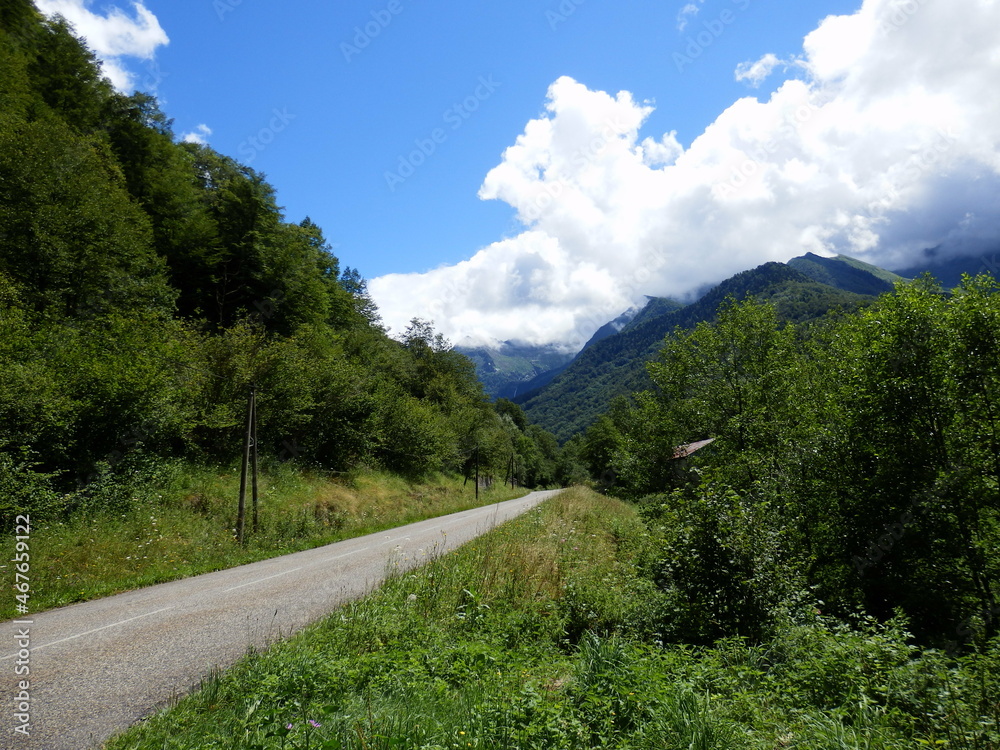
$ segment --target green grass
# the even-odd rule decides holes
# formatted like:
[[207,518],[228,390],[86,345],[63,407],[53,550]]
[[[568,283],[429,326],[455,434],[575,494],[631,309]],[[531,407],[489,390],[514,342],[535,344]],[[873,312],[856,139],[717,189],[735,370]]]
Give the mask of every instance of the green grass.
[[231,750],[421,748],[425,749],[614,748],[641,750],[855,750],[933,747],[967,750],[996,750],[1000,745],[1000,645],[956,662],[939,653],[912,648],[901,623],[860,622],[851,627],[825,618],[810,608],[783,623],[772,640],[755,646],[734,638],[704,649],[658,643],[664,602],[644,572],[656,557],[655,544],[631,506],[575,488],[415,572],[390,579],[380,590],[266,652],[250,654],[228,673],[207,679],[201,690],[108,743],[107,750]]
[[[473,484],[463,487],[462,479],[440,475],[414,484],[394,475],[368,472],[337,479],[276,464],[260,475],[259,530],[253,532],[248,489],[247,543],[241,548],[235,541],[236,512],[239,484],[239,468],[217,469],[180,464],[157,471],[155,479],[101,487],[96,510],[83,507],[64,521],[34,522],[30,542],[31,613],[137,588],[243,564],[474,507],[476,503]],[[480,505],[525,495],[527,490],[496,486],[480,493]],[[15,617],[13,597],[0,608],[0,620]],[[3,539],[5,560],[11,560],[13,539]],[[10,563],[0,567],[6,575]]]

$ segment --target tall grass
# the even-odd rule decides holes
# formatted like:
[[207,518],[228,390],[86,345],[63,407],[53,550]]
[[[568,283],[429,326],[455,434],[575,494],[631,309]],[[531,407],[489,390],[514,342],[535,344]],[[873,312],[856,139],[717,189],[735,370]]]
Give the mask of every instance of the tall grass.
[[[154,474],[97,487],[67,519],[36,522],[31,535],[32,575],[31,612],[96,598],[131,589],[243,564],[474,507],[476,503],[473,485],[464,486],[460,478],[438,475],[416,484],[390,474],[367,472],[336,478],[276,463],[266,467],[260,477],[259,526],[253,530],[249,493],[247,499],[247,544],[237,545],[235,536],[239,467],[199,467],[181,463],[158,466]],[[480,505],[523,495],[526,491],[496,486],[480,494]],[[15,616],[13,601],[2,604],[0,620]],[[9,537],[3,545],[13,546]]]

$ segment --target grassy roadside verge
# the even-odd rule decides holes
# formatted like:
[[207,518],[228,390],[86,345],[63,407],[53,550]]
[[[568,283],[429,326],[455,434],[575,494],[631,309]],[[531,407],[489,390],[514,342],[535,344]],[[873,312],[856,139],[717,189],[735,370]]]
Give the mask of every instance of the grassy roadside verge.
[[338,610],[330,618],[263,653],[255,653],[178,704],[109,742],[105,750],[322,750],[420,748],[424,750],[582,748],[694,750],[866,750],[929,747],[995,750],[1000,742],[1000,648],[952,661],[940,653],[913,648],[900,623],[842,625],[810,611],[788,620],[769,642],[753,646],[734,638],[703,649],[658,643],[657,626],[663,622],[665,601],[645,573],[656,556],[656,543],[631,507],[577,488],[560,494],[524,516],[416,571],[393,579],[368,598]]
[[[242,548],[236,544],[234,534],[239,481],[239,470],[178,465],[160,473],[154,481],[115,488],[115,503],[103,499],[100,512],[79,511],[64,521],[34,523],[31,536],[31,613],[256,561],[475,507],[474,485],[463,486],[461,478],[439,475],[414,484],[394,475],[368,472],[337,479],[276,464],[260,476],[261,495],[258,532],[253,533],[248,509],[247,544]],[[480,504],[489,504],[527,494],[528,490],[495,486],[480,493]],[[7,574],[14,541],[4,538],[4,559],[0,574]],[[16,616],[13,598],[0,607],[0,621]]]
[[[410,574],[394,578],[368,598],[345,607],[302,634],[263,653],[250,655],[223,677],[209,681],[202,690],[116,740],[108,748],[254,748],[329,747],[437,747],[435,738],[450,738],[447,747],[477,747],[475,714],[487,703],[486,723],[502,720],[508,696],[519,696],[524,712],[542,707],[573,674],[573,662],[563,643],[570,631],[579,635],[630,608],[639,623],[643,598],[626,596],[635,579],[635,564],[642,541],[641,523],[629,507],[575,487],[521,517]],[[607,596],[602,607],[593,607],[598,588]],[[505,748],[520,747],[510,740]]]

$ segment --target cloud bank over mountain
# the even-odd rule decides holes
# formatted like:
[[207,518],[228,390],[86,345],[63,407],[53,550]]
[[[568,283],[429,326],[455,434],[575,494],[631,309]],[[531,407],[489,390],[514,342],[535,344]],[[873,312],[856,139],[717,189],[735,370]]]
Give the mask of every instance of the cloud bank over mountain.
[[810,252],[826,255],[844,253],[890,268],[914,263],[924,249],[938,246],[955,255],[996,249],[1000,236],[1000,102],[991,92],[1000,78],[1000,3],[996,0],[867,0],[855,15],[829,17],[804,39],[801,55],[784,61],[766,49],[733,72],[750,87],[767,85],[779,71],[785,77],[766,99],[750,95],[733,103],[693,142],[684,147],[673,132],[653,137],[640,132],[655,105],[635,100],[630,93],[594,91],[566,76],[549,87],[545,115],[532,120],[483,181],[479,197],[504,201],[514,208],[525,230],[481,249],[467,261],[419,274],[384,275],[369,285],[386,323],[398,332],[413,315],[431,319],[453,340],[583,344],[600,325],[649,295],[683,295],[749,267]]

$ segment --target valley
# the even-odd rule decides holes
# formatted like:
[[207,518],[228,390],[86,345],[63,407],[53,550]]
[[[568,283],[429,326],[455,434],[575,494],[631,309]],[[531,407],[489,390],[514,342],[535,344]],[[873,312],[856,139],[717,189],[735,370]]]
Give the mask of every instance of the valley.
[[[701,4],[586,4],[553,12],[526,4],[475,4],[444,16],[400,2],[360,11],[349,3],[230,4],[223,8],[162,1],[8,0],[0,4],[0,544],[8,647],[0,656],[0,746],[14,750],[293,750],[777,750],[1000,750],[1000,302],[995,101],[984,93],[997,77],[998,2],[924,3],[898,20],[899,4],[866,0],[849,16],[842,7],[789,4],[696,19]],[[684,70],[672,70],[669,37],[686,50]],[[176,75],[153,70],[157,49]],[[340,39],[361,40],[342,61]]]

